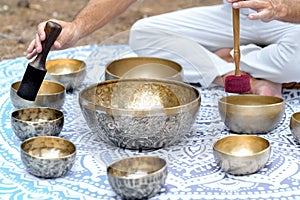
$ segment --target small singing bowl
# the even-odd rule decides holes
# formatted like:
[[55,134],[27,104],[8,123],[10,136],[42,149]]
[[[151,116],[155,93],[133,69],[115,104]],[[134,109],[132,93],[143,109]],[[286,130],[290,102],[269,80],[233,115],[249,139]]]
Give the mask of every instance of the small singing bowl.
[[28,172],[38,177],[45,178],[55,178],[63,176],[71,169],[75,162],[76,152],[76,146],[71,142],[65,139],[59,137],[53,136],[40,136],[36,137],[30,138],[22,142],[20,147],[21,149],[21,159]]
[[219,99],[218,104],[219,113],[224,124],[232,131],[238,133],[249,133],[247,134],[256,133],[266,133],[275,129],[281,120],[283,116],[285,110],[285,106],[284,101],[282,98],[270,96],[252,95],[237,95],[235,96],[229,96]]
[[43,136],[58,136],[63,128],[64,120],[64,115],[62,111],[56,109],[44,107],[36,107],[32,108],[27,108],[16,110],[11,113],[11,122],[12,128],[15,134],[20,140],[24,140],[32,137]]
[[129,58],[124,58],[113,61],[106,66],[105,73],[105,79],[107,80],[125,78],[158,78],[182,81],[183,71],[181,65],[173,61],[161,58],[151,57],[131,57]]
[[122,159],[113,163],[107,167],[107,172],[108,180],[113,190],[123,199],[147,199],[152,197],[156,195],[161,189],[164,186],[167,175],[167,164],[165,160],[161,158],[153,156],[138,156],[136,157],[130,157]]
[[215,160],[217,164],[224,172],[235,175],[245,175],[254,173],[258,171],[264,167],[268,161],[271,153],[271,147],[269,141],[261,137],[252,135],[235,135],[233,136],[227,136],[215,142],[213,146],[213,153]]
[[65,87],[61,84],[57,82],[50,81],[44,80],[37,94],[35,101],[29,101],[22,98],[17,95],[17,91],[20,85],[21,81],[14,82],[11,86],[10,91],[10,98],[12,103],[15,108],[19,109],[23,108],[36,107],[48,107],[57,109],[61,109],[64,103],[65,99],[66,91]]
[[47,74],[46,75],[46,79],[53,81],[59,82],[65,86],[67,92],[71,92],[82,84],[86,75],[86,63],[80,60],[74,59],[65,58],[67,59],[60,59],[48,60],[46,63]]
[[300,144],[300,112],[297,112],[293,114],[290,119],[290,129],[294,138],[298,144],[299,142]]

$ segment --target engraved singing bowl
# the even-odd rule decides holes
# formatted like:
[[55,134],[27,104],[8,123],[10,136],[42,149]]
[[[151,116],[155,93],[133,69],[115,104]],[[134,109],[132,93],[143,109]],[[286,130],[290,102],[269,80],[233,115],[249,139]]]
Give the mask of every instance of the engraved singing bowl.
[[42,83],[40,88],[37,94],[35,101],[29,101],[22,98],[17,95],[17,91],[20,85],[21,81],[14,82],[11,86],[10,91],[10,99],[13,105],[18,109],[32,107],[48,107],[57,109],[61,109],[64,103],[65,99],[66,91],[65,87],[61,84],[60,83],[46,80],[45,79]]
[[268,161],[271,153],[271,147],[269,141],[261,137],[252,135],[230,135],[232,136],[227,136],[216,141],[213,145],[213,153],[215,160],[217,164],[224,172],[235,175],[245,175],[254,173],[258,171],[264,167]]
[[67,92],[71,92],[82,84],[86,75],[86,63],[80,60],[68,58],[63,58],[65,59],[58,59],[48,60],[46,63],[46,67],[47,71],[46,76],[45,78],[49,80],[58,82],[64,85],[66,89]]
[[292,134],[294,138],[299,145],[300,141],[300,112],[296,112],[295,114],[294,112],[290,119],[290,129]]
[[105,79],[108,80],[124,78],[128,79],[129,78],[160,78],[173,80],[182,81],[183,71],[181,65],[173,61],[167,59],[152,57],[132,57],[128,58],[123,58],[113,61],[106,66],[105,71]]
[[171,145],[181,140],[189,131],[195,120],[200,104],[201,97],[199,91],[192,86],[178,81],[162,79],[116,79],[114,80],[109,80],[92,85],[82,90],[79,94],[79,104],[84,117],[88,125],[92,132],[97,133],[102,140],[108,143],[122,148],[135,149],[156,149]]
[[270,96],[252,95],[237,95],[233,96],[229,96],[219,99],[218,104],[219,113],[222,120],[229,129],[234,132],[239,133],[266,133],[275,129],[281,120],[285,110],[285,106],[284,101],[282,98]]
[[21,159],[28,172],[38,177],[47,178],[55,178],[63,176],[71,169],[75,162],[76,152],[76,146],[71,142],[65,139],[59,137],[51,136],[40,136],[36,137],[30,138],[22,142],[20,147],[21,151]]
[[32,137],[43,136],[58,136],[63,128],[64,120],[64,113],[61,111],[56,109],[44,107],[36,107],[32,108],[27,108],[16,110],[11,113],[11,122],[12,128],[15,134],[20,140],[24,140]]
[[152,197],[156,195],[161,189],[164,185],[167,177],[167,164],[165,160],[161,158],[153,156],[137,156],[135,157],[130,157],[119,160],[111,164],[107,168],[107,175],[109,183],[114,191],[123,199],[147,199]]

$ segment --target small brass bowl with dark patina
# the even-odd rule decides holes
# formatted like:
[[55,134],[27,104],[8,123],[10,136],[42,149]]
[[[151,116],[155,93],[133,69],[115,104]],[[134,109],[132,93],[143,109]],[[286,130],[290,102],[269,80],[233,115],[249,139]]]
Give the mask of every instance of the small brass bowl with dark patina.
[[213,153],[215,160],[217,164],[224,172],[235,175],[245,175],[254,173],[258,171],[264,167],[268,161],[271,153],[271,146],[268,140],[258,136],[250,135],[230,135],[232,136],[227,136],[216,141],[213,146]]
[[79,103],[84,117],[92,132],[97,133],[100,138],[108,143],[122,148],[135,149],[157,149],[174,144],[184,138],[191,128],[195,120],[200,104],[201,97],[199,91],[193,86],[178,81],[162,79],[114,79],[94,84],[82,90],[79,94]]
[[63,128],[64,122],[64,113],[61,111],[53,108],[43,107],[35,107],[31,108],[25,108],[16,110],[11,113],[11,122],[12,128],[15,134],[20,140],[24,140],[32,137],[43,136],[58,136]]
[[237,95],[233,96],[229,96],[219,99],[218,104],[219,113],[222,120],[229,129],[234,132],[239,133],[266,133],[275,129],[281,120],[283,116],[285,109],[285,104],[283,99],[278,97],[257,95]]
[[167,164],[165,160],[161,158],[154,156],[138,156],[134,157],[130,157],[119,160],[111,164],[107,168],[107,172],[108,180],[113,190],[123,199],[147,199],[155,196],[161,189],[164,185],[167,177]]
[[173,61],[167,59],[152,57],[130,57],[128,58],[123,58],[113,61],[106,66],[105,71],[105,79],[107,80],[125,78],[158,78],[182,81],[183,71],[181,65]]

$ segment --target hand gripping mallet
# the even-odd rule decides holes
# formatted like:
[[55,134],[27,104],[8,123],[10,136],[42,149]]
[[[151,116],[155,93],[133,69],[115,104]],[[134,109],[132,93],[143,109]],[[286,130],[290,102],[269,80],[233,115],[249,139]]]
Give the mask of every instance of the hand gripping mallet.
[[22,98],[30,101],[34,101],[36,97],[40,87],[43,81],[47,71],[45,65],[47,56],[52,46],[60,33],[62,29],[62,27],[58,24],[54,22],[50,21],[49,20],[46,24],[45,28],[46,38],[42,43],[43,49],[41,53],[39,53],[33,61],[29,63],[23,76],[23,78],[17,92],[18,96]]

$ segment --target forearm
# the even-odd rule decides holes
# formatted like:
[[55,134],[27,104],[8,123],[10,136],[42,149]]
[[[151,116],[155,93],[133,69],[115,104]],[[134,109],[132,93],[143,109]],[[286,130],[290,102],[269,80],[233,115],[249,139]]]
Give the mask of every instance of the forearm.
[[96,30],[102,27],[114,18],[116,17],[127,9],[132,3],[136,1],[137,0],[90,0],[86,6],[81,10],[75,18],[72,23],[75,23],[78,39],[80,39],[90,34]]

